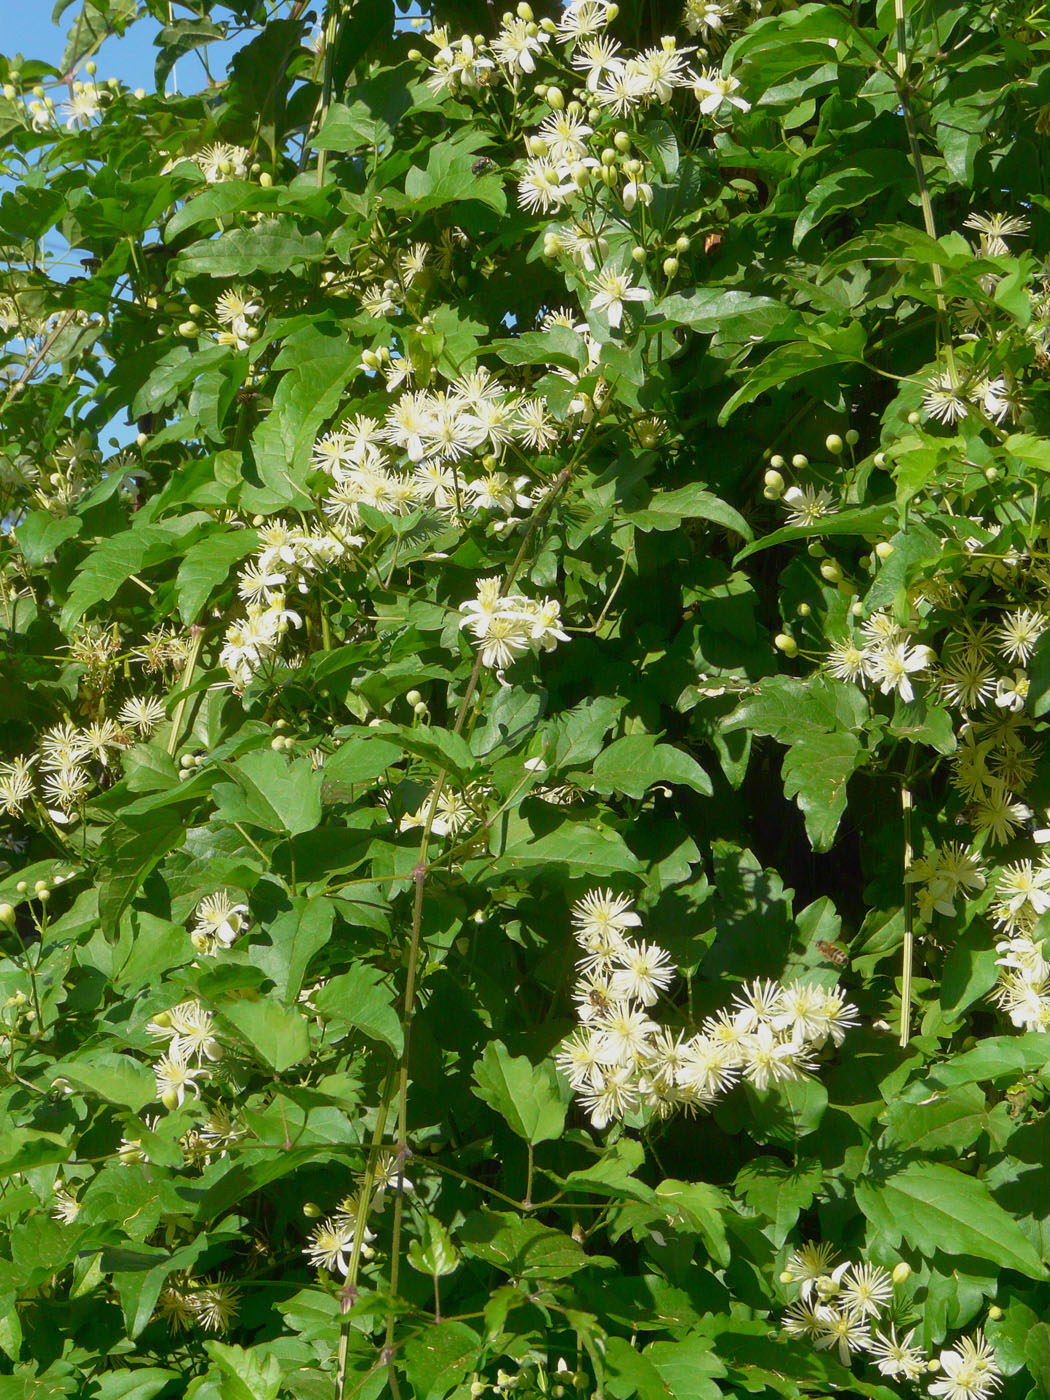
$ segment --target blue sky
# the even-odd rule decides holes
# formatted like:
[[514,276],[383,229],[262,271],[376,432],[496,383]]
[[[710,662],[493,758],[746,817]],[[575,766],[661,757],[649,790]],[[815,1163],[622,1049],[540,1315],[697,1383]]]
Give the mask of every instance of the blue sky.
[[[68,29],[75,19],[79,5],[70,6],[59,25],[51,23],[52,0],[0,0],[0,43],[5,53],[57,63],[64,52]],[[126,37],[107,39],[96,59],[99,80],[115,77],[133,88],[154,89],[155,35],[161,30],[158,22],[149,17],[132,24]],[[196,90],[203,85],[203,71],[198,60],[191,55],[180,62],[179,71],[185,69],[186,89]],[[213,72],[221,72],[229,53],[236,49],[236,44],[214,44],[210,51]]]

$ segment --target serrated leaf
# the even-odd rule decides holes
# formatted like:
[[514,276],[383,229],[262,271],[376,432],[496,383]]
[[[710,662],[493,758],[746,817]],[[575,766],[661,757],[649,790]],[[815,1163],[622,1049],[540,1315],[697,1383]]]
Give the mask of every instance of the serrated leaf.
[[947,1165],[928,1161],[910,1162],[904,1169],[882,1179],[864,1178],[855,1183],[857,1202],[866,1217],[892,1241],[907,1236],[909,1246],[929,1254],[938,1249],[949,1255],[971,1255],[1038,1280],[1048,1274],[1035,1249],[1013,1218],[994,1200],[984,1183]]

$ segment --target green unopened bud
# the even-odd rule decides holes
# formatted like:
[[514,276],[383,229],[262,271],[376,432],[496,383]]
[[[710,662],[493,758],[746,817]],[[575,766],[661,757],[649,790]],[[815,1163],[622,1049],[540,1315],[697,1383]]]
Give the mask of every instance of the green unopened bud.
[[410,61],[417,62],[421,61],[423,57],[422,52],[417,48],[413,48],[408,51],[407,56]]
[[618,151],[625,154],[630,151],[632,143],[630,135],[625,131],[621,130],[616,132],[613,138],[613,144]]
[[789,1284],[794,1282],[794,1276],[791,1272],[783,1271],[779,1275],[779,1281],[783,1284]]
[[807,551],[810,556],[816,558],[822,558],[826,555],[826,550],[819,540],[812,540],[807,546]]
[[631,256],[636,263],[644,263],[646,256],[646,251],[644,247],[640,246],[636,246],[632,249]]
[[798,607],[797,612],[799,617],[806,618],[811,615],[811,606],[807,603],[803,602]]
[[618,17],[619,11],[619,5],[614,2],[607,6],[605,16],[607,23],[611,24]]
[[691,246],[691,241],[687,236],[683,235],[675,241],[675,249],[680,255],[688,252]]
[[995,1321],[1001,1320],[1004,1315],[1002,1307],[992,1304],[988,1310],[988,1320]]
[[616,151],[611,147],[605,147],[601,154],[601,164],[604,166],[612,166],[616,161]]
[[521,0],[516,9],[517,16],[521,19],[530,22],[534,21],[534,13],[530,5],[525,0]]
[[48,882],[44,880],[38,880],[34,886],[34,891],[38,896],[49,889]]
[[134,90],[134,97],[141,102],[146,96],[146,89],[139,87]]
[[841,570],[836,560],[829,559],[820,565],[820,572],[822,577],[827,581],[833,583],[841,582],[842,576]]
[[422,699],[421,693],[416,689],[411,689],[405,696],[406,702],[411,706],[417,705]]
[[766,487],[773,491],[779,496],[783,492],[785,485],[785,481],[780,471],[774,468],[770,468],[764,475],[764,483]]
[[25,894],[28,890],[28,883],[24,880],[19,880],[16,886],[16,889],[19,894]]
[[780,651],[789,658],[796,657],[798,650],[798,646],[793,637],[785,633],[778,633],[774,639],[774,645],[776,649]]
[[187,320],[179,324],[178,333],[185,337],[191,337],[196,335],[199,330],[198,324],[192,320]]
[[844,445],[842,437],[836,433],[832,433],[827,436],[825,440],[825,446],[828,452],[837,455],[843,451]]
[[179,1101],[178,1091],[174,1088],[170,1088],[161,1095],[161,1102],[166,1109],[173,1111],[178,1107]]
[[8,903],[4,903],[0,905],[0,923],[11,929],[14,929],[16,916],[14,907]]
[[413,706],[413,711],[416,716],[421,716],[427,713],[428,707],[424,701],[421,700]]
[[662,268],[665,275],[672,278],[679,270],[679,262],[677,258],[672,256],[667,258],[663,261]]
[[884,453],[880,451],[881,452],[876,453],[873,460],[875,466],[881,469],[885,467],[886,463],[886,458]]
[[859,441],[859,432],[855,429],[848,429],[845,435],[845,440],[848,445],[855,446]]
[[999,479],[999,470],[993,464],[985,469],[984,476],[987,482],[993,483]]
[[85,64],[85,70],[89,76],[94,76],[97,71],[97,65],[94,61],[90,61]]
[[895,551],[894,547],[889,541],[880,541],[875,547],[875,552],[880,560],[885,560],[891,556]]
[[17,95],[17,91],[13,84],[8,83],[3,86],[3,96],[9,101],[13,101]]
[[561,110],[565,105],[565,100],[564,95],[559,87],[555,86],[551,86],[547,88],[546,96],[546,100],[549,106],[554,110]]
[[273,178],[269,171],[262,171],[259,175],[259,183],[262,188],[271,188],[273,184]]
[[905,1261],[900,1261],[892,1271],[891,1277],[894,1284],[900,1284],[906,1281],[912,1272],[911,1266]]
[[809,459],[803,454],[799,453],[792,456],[791,463],[792,467],[799,470],[807,468],[809,464]]

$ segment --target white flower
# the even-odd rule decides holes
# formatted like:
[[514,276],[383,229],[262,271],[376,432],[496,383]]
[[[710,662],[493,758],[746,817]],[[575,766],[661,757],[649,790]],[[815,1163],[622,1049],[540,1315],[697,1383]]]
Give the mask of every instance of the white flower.
[[929,666],[930,656],[927,648],[920,646],[909,648],[906,642],[900,642],[876,655],[872,664],[873,677],[878,682],[881,693],[887,695],[895,692],[907,703],[915,697],[909,676]]
[[750,110],[750,103],[735,94],[740,86],[739,80],[729,75],[723,76],[714,69],[705,69],[699,77],[694,78],[693,91],[703,114],[712,116],[725,102],[745,112]]
[[977,1332],[973,1339],[962,1338],[955,1348],[940,1352],[939,1361],[943,1378],[932,1382],[929,1387],[930,1396],[944,1396],[948,1400],[983,1400],[1001,1386],[1001,1372],[996,1364],[994,1351],[987,1343],[981,1332]]
[[1029,679],[1023,670],[1017,669],[1012,679],[1003,677],[996,684],[995,706],[1006,709],[1015,714],[1023,709],[1030,687]]
[[627,273],[618,270],[607,264],[596,276],[592,289],[594,293],[590,306],[592,312],[605,310],[610,326],[616,328],[621,325],[625,302],[643,302],[651,299],[651,292],[645,288],[633,286]]

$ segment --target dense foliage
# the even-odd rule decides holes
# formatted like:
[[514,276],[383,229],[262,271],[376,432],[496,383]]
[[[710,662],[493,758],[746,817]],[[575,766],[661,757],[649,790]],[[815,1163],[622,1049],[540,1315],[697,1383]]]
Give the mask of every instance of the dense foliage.
[[[724,1395],[1030,1397],[1050,1394],[1050,1117],[1050,816],[1044,732],[1050,707],[1050,263],[1050,29],[1022,0],[690,1],[593,0],[499,15],[477,0],[395,12],[390,0],[333,1],[317,16],[300,0],[59,0],[64,58],[0,57],[2,761],[0,765],[0,1399],[231,1400],[532,1395],[708,1400]],[[90,60],[105,38],[150,15],[159,21],[155,95],[107,81]],[[208,54],[223,37],[241,41],[224,75]]]

